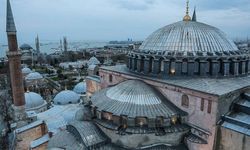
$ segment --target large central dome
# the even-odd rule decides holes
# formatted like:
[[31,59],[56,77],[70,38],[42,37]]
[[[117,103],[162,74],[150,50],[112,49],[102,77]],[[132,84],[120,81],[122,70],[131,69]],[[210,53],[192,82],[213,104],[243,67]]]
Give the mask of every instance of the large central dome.
[[216,28],[206,24],[193,21],[182,21],[171,24],[159,29],[150,35],[144,42],[139,49],[140,51],[145,52],[156,53],[160,53],[166,55],[169,53],[167,52],[185,53],[181,55],[187,55],[187,52],[208,52],[212,53],[219,52],[226,52],[239,50],[238,49],[235,44],[229,39],[227,37],[222,31]]

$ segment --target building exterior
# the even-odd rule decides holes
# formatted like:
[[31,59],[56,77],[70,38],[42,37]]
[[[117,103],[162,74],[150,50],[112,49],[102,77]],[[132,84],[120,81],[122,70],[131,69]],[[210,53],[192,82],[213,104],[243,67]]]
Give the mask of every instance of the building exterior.
[[[67,126],[67,131],[62,132],[50,140],[49,144],[49,148],[65,148],[69,145],[77,145],[86,149],[174,149],[209,150],[218,149],[227,150],[248,149],[249,142],[250,108],[249,100],[250,84],[250,65],[249,54],[239,51],[235,44],[221,31],[216,28],[197,21],[196,11],[191,19],[189,15],[187,6],[187,12],[182,21],[168,25],[156,31],[147,38],[140,47],[129,54],[129,60],[127,65],[123,65],[107,67],[100,67],[99,72],[99,79],[95,76],[87,77],[87,93],[90,103],[84,108],[92,114],[89,120],[86,116],[79,120]],[[62,141],[71,141],[66,145],[61,145]],[[93,137],[91,140],[87,137]]]

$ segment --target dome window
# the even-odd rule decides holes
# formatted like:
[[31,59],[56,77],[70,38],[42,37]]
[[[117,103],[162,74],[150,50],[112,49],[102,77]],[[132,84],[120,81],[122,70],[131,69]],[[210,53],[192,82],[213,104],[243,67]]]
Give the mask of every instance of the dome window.
[[183,95],[182,97],[182,101],[181,104],[183,107],[187,107],[188,109],[189,105],[189,99],[187,95]]

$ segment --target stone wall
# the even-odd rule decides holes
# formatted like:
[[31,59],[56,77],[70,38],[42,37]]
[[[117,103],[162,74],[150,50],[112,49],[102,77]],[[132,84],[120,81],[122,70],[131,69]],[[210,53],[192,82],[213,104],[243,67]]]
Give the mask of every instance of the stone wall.
[[41,124],[37,126],[30,129],[27,129],[27,130],[20,133],[17,133],[16,138],[17,136],[17,143],[15,148],[18,150],[28,150],[30,146],[30,144],[32,141],[37,139],[41,137],[47,132],[46,126],[45,124]]
[[[188,113],[187,122],[198,127],[199,128],[207,132],[208,134],[207,139],[204,139],[209,143],[207,144],[197,144],[190,142],[188,142],[189,149],[196,149],[211,150],[215,148],[216,132],[217,124],[216,126],[217,121],[218,105],[218,97],[200,92],[195,91],[170,85],[169,85],[152,80],[146,80],[144,79],[143,81],[151,85],[156,88],[169,100],[179,108]],[[141,79],[136,77],[118,73],[116,73],[105,70],[100,69],[100,74],[102,78],[101,82],[102,88],[105,88],[122,82],[129,79]],[[184,94],[188,96],[189,100],[189,106],[187,107],[182,106],[181,101]],[[112,82],[109,82],[109,75],[113,75]],[[203,105],[204,105],[203,109],[201,109],[201,101],[204,101]],[[209,102],[211,105],[211,111],[208,111],[209,107]]]
[[112,140],[112,143],[114,143],[118,145],[121,145],[128,148],[136,148],[150,145],[158,143],[167,143],[171,145],[178,145],[182,142],[182,138],[185,133],[186,135],[186,132],[181,132],[167,133],[166,135],[162,136],[157,136],[153,133],[149,134],[142,134],[120,135],[116,133],[117,131],[110,130],[105,128],[101,126],[99,126],[104,133]]
[[34,150],[46,150],[48,145],[48,142],[44,143],[43,144],[38,146],[38,147],[31,149]]
[[218,145],[217,149],[222,150],[249,150],[250,142],[250,137],[246,135],[236,132],[232,130],[221,127],[220,128],[218,134],[219,134],[218,139],[218,140],[220,144]]

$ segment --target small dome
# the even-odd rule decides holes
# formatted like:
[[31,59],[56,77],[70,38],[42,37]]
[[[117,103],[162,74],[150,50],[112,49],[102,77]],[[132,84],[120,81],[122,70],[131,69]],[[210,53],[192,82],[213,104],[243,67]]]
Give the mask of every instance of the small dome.
[[26,92],[25,95],[25,103],[26,101],[25,108],[27,109],[31,109],[42,106],[42,104],[43,106],[45,102],[46,103],[42,97],[38,94],[33,92]]
[[32,71],[30,68],[26,67],[22,69],[22,73],[24,74],[28,74],[33,72]]
[[36,80],[43,79],[43,77],[40,73],[36,72],[31,72],[33,73],[28,74],[25,79],[28,80]]
[[27,50],[34,49],[28,44],[22,44],[20,47],[21,50]]
[[82,82],[78,83],[74,88],[73,91],[78,94],[86,94],[86,88],[87,90],[86,86],[86,82]]
[[61,105],[74,104],[79,103],[80,99],[80,96],[73,91],[67,90],[63,91],[62,91],[56,95],[53,101],[55,102],[53,103],[57,105]]
[[100,63],[100,62],[97,58],[93,56],[93,57],[90,58],[88,62],[88,66],[93,65],[99,65]]

